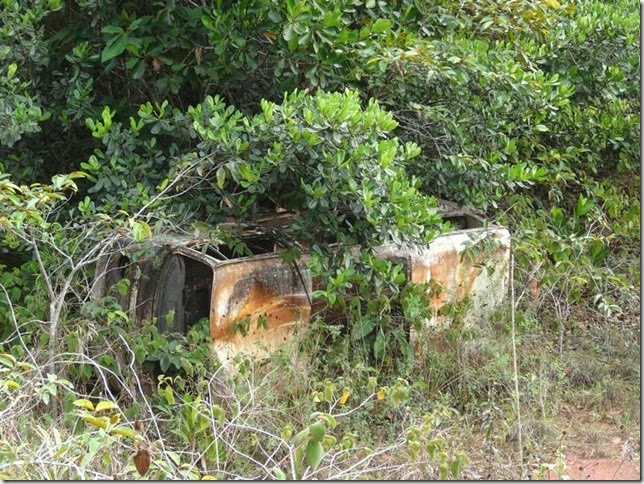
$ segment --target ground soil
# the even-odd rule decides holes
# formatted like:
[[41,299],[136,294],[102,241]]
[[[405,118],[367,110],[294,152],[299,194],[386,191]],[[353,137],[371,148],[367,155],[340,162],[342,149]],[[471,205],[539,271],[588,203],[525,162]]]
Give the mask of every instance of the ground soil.
[[562,456],[565,462],[565,469],[557,471],[553,469],[548,472],[547,479],[552,480],[566,479],[575,480],[603,480],[607,481],[622,480],[641,480],[640,442],[636,430],[613,424],[600,421],[593,415],[584,413],[576,416],[570,420],[570,430],[565,441]]
[[611,459],[605,458],[600,459],[594,458],[585,458],[575,455],[569,455],[565,457],[568,470],[566,472],[570,480],[606,480],[610,481],[615,480],[640,480],[640,469],[639,462],[632,461],[627,458],[618,459],[612,458]]

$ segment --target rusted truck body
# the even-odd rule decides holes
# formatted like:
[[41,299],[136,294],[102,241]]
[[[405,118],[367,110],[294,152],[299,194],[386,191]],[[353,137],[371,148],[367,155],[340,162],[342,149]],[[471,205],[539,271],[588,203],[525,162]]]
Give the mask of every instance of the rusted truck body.
[[[96,289],[98,295],[105,295],[108,288],[127,278],[130,284],[120,297],[120,303],[139,321],[153,322],[164,332],[182,332],[203,318],[208,319],[214,349],[221,360],[227,360],[239,352],[260,355],[269,353],[281,345],[295,341],[297,334],[311,318],[313,305],[311,295],[317,285],[306,266],[307,254],[291,264],[285,264],[279,254],[281,246],[266,235],[255,234],[244,239],[253,252],[251,256],[237,257],[221,251],[206,239],[175,235],[153,238],[151,254],[133,262],[123,255],[106,258],[96,267],[99,278]],[[452,232],[440,235],[427,246],[407,245],[388,245],[377,248],[375,253],[380,257],[404,263],[408,279],[417,283],[430,283],[440,290],[432,292],[431,306],[436,309],[435,316],[426,321],[427,328],[447,323],[449,316],[441,313],[441,308],[466,303],[464,318],[468,324],[484,319],[502,300],[506,292],[509,270],[510,236],[506,228],[485,225],[482,219],[468,213],[453,213],[448,217],[458,228]],[[417,340],[419,335],[413,331],[409,338]],[[288,215],[280,214],[275,217],[284,219]]]

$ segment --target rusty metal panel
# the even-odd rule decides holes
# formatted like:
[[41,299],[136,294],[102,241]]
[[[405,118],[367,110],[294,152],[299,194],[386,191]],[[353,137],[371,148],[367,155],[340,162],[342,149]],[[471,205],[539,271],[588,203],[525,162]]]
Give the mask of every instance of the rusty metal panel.
[[286,265],[275,253],[221,262],[215,267],[211,302],[210,331],[214,346],[220,358],[227,359],[240,350],[250,354],[260,355],[292,340],[297,329],[304,323],[308,322],[311,311],[310,297],[311,291],[311,280],[310,273],[302,263]]
[[[459,231],[439,237],[421,251],[412,253],[411,280],[419,283],[431,281],[440,286],[440,292],[433,297],[430,304],[438,311],[447,304],[468,303],[462,308],[464,323],[471,324],[485,320],[494,308],[500,304],[506,294],[509,274],[510,239],[509,232],[504,229],[491,229],[489,230],[473,230]],[[426,324],[430,326],[438,326],[450,322],[448,317],[438,315]]]
[[[498,307],[505,297],[509,280],[510,248],[510,235],[507,229],[493,226],[459,230],[439,236],[426,246],[412,245],[395,246],[389,245],[377,249],[377,255],[384,258],[401,257],[407,260],[408,272],[411,281],[420,284],[428,283],[432,288],[430,305],[435,311],[434,316],[425,322],[424,328],[444,327],[452,323],[452,317],[445,312],[450,307],[461,312],[460,316],[465,325],[472,325],[486,321],[494,309]],[[419,335],[412,331],[411,340],[417,339]]]

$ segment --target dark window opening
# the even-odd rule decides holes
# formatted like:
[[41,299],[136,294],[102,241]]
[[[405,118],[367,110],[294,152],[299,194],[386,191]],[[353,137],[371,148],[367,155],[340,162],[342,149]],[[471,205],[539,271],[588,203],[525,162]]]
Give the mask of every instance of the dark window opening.
[[118,275],[120,279],[127,277],[127,269],[130,265],[131,263],[130,258],[124,255],[121,255],[118,259],[117,265]]
[[[245,238],[241,240],[236,250],[232,247],[225,245],[221,245],[217,247],[207,246],[205,253],[219,260],[226,260],[264,254],[273,253],[282,247],[271,238],[266,236],[258,236]],[[197,250],[201,250],[195,247]]]
[[183,304],[186,329],[190,327],[203,318],[209,318],[210,312],[211,295],[213,280],[213,272],[210,267],[198,261],[184,257],[185,267],[185,282],[183,290]]
[[464,214],[465,215],[448,216],[444,217],[444,220],[449,221],[454,229],[455,230],[463,230],[483,227],[484,223],[480,220],[470,215]]

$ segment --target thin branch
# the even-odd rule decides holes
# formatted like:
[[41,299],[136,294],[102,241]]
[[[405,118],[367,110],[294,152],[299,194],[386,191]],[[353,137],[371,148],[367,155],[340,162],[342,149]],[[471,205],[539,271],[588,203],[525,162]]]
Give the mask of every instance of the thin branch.
[[521,479],[523,479],[526,474],[523,452],[522,433],[522,425],[520,403],[518,371],[516,344],[516,329],[515,306],[514,275],[514,256],[513,251],[511,251],[510,258],[510,285],[511,307],[512,339],[512,356],[513,362],[514,384],[515,401],[517,409],[518,441],[518,448],[521,472]]

